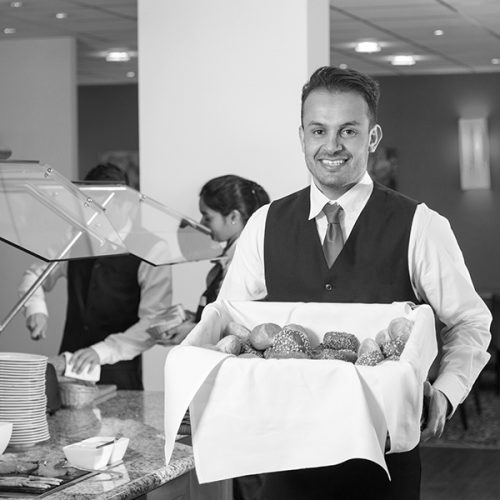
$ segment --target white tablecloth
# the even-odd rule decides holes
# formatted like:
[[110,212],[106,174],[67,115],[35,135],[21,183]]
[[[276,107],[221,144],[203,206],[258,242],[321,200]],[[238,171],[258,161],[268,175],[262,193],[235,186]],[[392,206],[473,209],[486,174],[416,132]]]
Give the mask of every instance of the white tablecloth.
[[[409,451],[419,442],[423,383],[437,351],[433,312],[429,306],[410,307],[407,303],[380,304],[270,303],[266,302],[226,302],[207,306],[201,321],[182,345],[171,349],[165,364],[165,460],[170,460],[179,426],[186,409],[190,407],[194,457],[199,483],[215,481],[248,474],[332,465],[354,458],[364,458],[377,463],[387,471],[384,450],[387,432],[391,439],[391,452]],[[358,366],[337,360],[269,359],[240,358],[197,346],[216,343],[228,322],[235,321],[251,328],[260,323],[271,322],[280,324],[297,323],[306,327],[315,344],[320,342],[325,332],[334,330],[351,332],[361,340],[367,337],[372,338],[394,318],[406,316],[415,322],[411,336],[399,361],[386,361],[374,367]]]

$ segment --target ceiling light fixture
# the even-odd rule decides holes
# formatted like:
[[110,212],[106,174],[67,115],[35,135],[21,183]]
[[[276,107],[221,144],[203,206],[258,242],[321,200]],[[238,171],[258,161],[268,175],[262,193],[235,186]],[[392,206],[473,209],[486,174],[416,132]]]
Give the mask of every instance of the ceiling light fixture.
[[134,78],[136,75],[134,71],[130,71],[126,73],[127,78]]
[[500,59],[498,58],[492,58],[491,61],[492,64],[496,65],[500,64]]
[[355,47],[355,51],[359,53],[373,53],[378,52],[382,49],[379,43],[375,41],[361,41],[363,42],[358,42]]
[[130,54],[128,51],[124,50],[112,50],[107,53],[105,57],[106,61],[111,62],[126,62],[130,61]]
[[23,4],[21,1],[12,1],[10,4],[11,7],[14,8],[21,8]]
[[395,66],[411,66],[416,64],[416,61],[414,56],[410,55],[395,55],[397,56],[393,56],[391,60],[391,64]]
[[11,35],[16,33],[16,29],[14,28],[10,28],[8,27],[3,29],[3,33],[7,35]]
[[342,64],[339,64],[339,68],[342,69],[347,69],[348,67],[348,65],[344,63],[340,63]]
[[55,17],[58,19],[66,19],[68,16],[68,14],[64,12],[59,12],[55,14]]
[[440,36],[444,35],[444,31],[441,29],[437,29],[434,31],[434,35],[436,36]]

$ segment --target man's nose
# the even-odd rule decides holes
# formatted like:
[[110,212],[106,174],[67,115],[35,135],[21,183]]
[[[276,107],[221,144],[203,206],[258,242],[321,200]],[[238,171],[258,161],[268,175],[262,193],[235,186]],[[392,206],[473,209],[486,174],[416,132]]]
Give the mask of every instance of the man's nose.
[[335,152],[339,151],[343,149],[343,145],[340,137],[336,134],[333,134],[333,133],[326,136],[325,148],[330,152]]

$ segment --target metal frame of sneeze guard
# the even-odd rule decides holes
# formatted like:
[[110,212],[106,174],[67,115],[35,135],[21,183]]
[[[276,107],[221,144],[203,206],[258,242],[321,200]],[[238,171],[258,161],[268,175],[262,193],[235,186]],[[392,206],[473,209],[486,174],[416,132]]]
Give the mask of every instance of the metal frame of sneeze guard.
[[176,264],[204,260],[214,260],[221,256],[223,249],[220,244],[212,240],[210,230],[204,226],[130,187],[125,185],[116,186],[105,184],[80,182],[76,183],[81,191],[100,204],[106,200],[106,215],[124,243],[130,253],[155,266]]
[[35,161],[12,160],[14,161],[0,161],[0,239],[13,246],[42,259],[49,263],[40,276],[13,308],[0,326],[0,334],[12,319],[60,261],[70,259],[129,253],[105,215],[104,206],[99,205],[89,198],[68,180],[51,167]]
[[97,256],[122,254],[128,251],[121,241],[119,236],[105,214],[106,199],[100,205],[85,195],[72,183],[48,165],[26,161],[0,161],[0,239],[37,257],[49,262]]
[[71,182],[52,168],[35,161],[0,161],[0,239],[50,263],[32,286],[13,308],[0,326],[0,334],[60,261],[73,259],[130,253],[153,265],[165,265],[204,260],[217,260],[222,254],[222,246],[211,239],[211,231],[197,222],[169,208],[126,185],[103,182]]

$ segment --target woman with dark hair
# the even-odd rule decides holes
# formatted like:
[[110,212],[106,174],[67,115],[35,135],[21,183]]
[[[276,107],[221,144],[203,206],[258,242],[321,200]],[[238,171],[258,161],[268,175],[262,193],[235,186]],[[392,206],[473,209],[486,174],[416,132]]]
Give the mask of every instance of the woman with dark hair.
[[217,261],[206,277],[206,289],[201,296],[196,314],[186,310],[187,320],[180,325],[168,331],[167,342],[159,341],[159,343],[168,345],[180,343],[194,327],[200,319],[204,307],[216,299],[227,270],[234,254],[236,243],[238,238],[251,215],[260,207],[269,203],[270,199],[264,188],[255,182],[236,175],[225,175],[211,179],[203,186],[199,195],[199,209],[202,216],[201,223],[212,231],[212,239],[219,242],[225,242],[225,247],[222,255]]
[[226,243],[222,259],[217,262],[207,275],[207,288],[201,298],[195,320],[199,321],[204,307],[216,299],[226,272],[234,254],[236,241],[251,215],[260,207],[270,202],[268,194],[259,184],[235,175],[224,175],[210,180],[201,188],[200,195],[199,208],[202,215],[201,223],[211,229],[213,240]]

